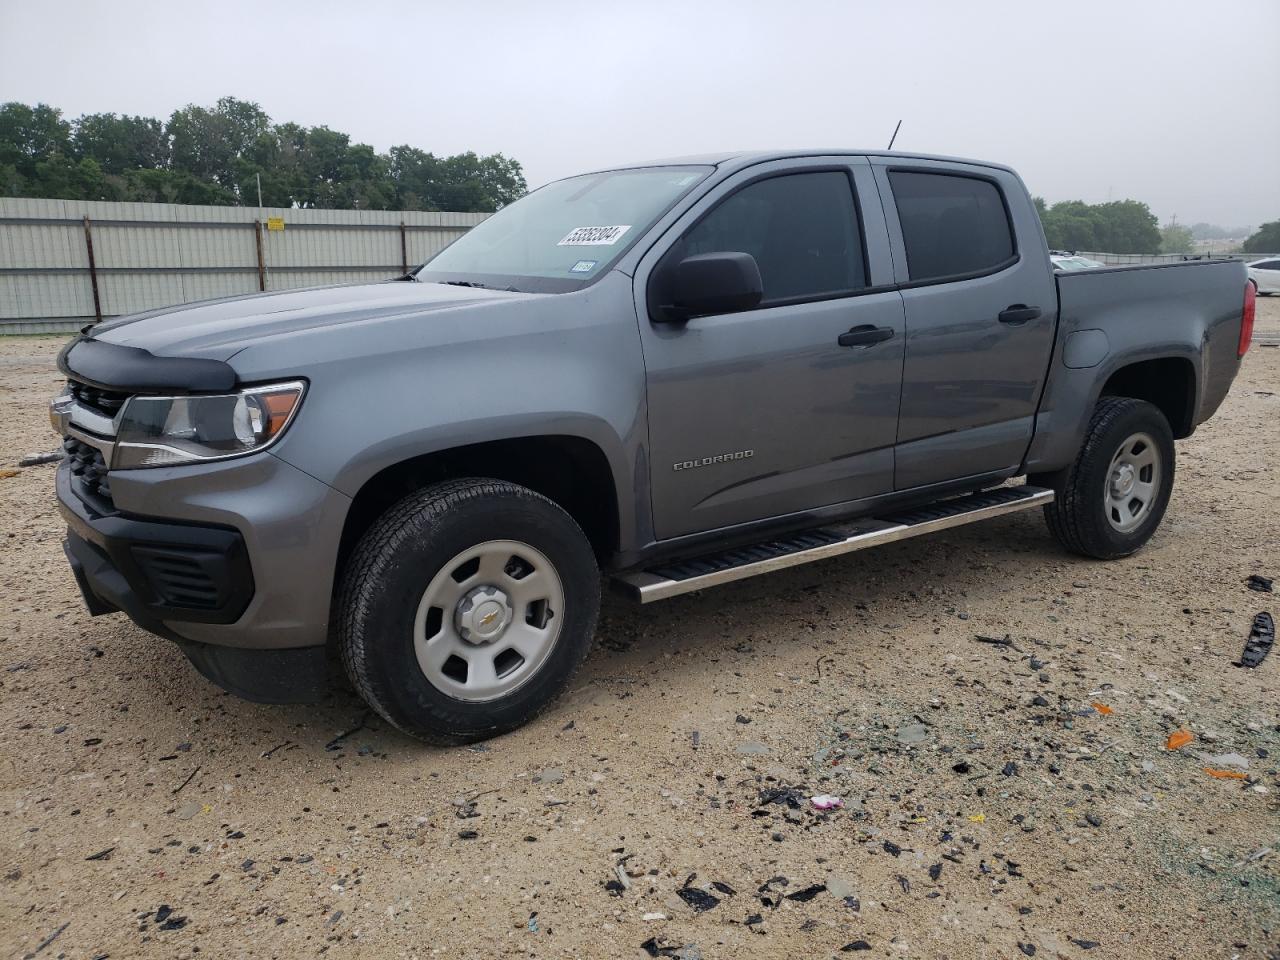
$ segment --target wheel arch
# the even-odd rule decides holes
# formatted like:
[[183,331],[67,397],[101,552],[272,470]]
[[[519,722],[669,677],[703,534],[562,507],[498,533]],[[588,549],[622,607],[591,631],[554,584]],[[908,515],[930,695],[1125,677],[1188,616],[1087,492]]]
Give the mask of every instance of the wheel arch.
[[460,445],[410,456],[385,466],[364,481],[356,493],[347,512],[339,544],[337,570],[341,570],[365,531],[395,502],[428,484],[466,477],[496,479],[518,484],[546,496],[567,511],[584,531],[601,563],[617,551],[620,537],[618,489],[608,456],[595,441],[576,435],[554,434],[510,437]]
[[1175,439],[1182,439],[1190,435],[1194,429],[1198,397],[1198,380],[1196,368],[1192,360],[1183,355],[1169,355],[1130,362],[1111,371],[1099,390],[1094,402],[1106,396],[1127,397],[1150,402],[1162,411],[1169,423]]

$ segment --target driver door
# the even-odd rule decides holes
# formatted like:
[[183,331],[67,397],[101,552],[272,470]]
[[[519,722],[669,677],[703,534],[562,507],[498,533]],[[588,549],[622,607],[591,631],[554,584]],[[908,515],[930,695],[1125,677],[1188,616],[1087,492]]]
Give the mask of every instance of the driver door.
[[[869,164],[863,158],[836,157],[773,162],[746,168],[716,186],[681,218],[645,258],[635,276],[647,381],[652,508],[657,538],[666,539],[806,511],[891,492],[903,361],[904,309],[900,293],[876,287],[893,284],[887,234]],[[742,251],[755,257],[764,285],[764,299],[753,309],[673,323],[648,301],[649,279],[666,264],[690,255]]]

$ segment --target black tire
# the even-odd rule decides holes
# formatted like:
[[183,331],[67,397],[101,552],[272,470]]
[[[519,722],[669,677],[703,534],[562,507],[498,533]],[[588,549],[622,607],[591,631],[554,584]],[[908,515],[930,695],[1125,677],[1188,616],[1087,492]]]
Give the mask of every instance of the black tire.
[[[486,479],[461,479],[428,486],[391,507],[363,536],[345,568],[337,599],[338,643],[344,666],[356,690],[383,718],[407,734],[438,746],[471,742],[505,733],[531,720],[559,695],[588,652],[594,635],[600,596],[600,576],[591,546],[577,523],[560,506],[530,490],[508,482]],[[452,559],[477,544],[510,539],[533,547],[552,563],[563,589],[563,622],[546,658],[511,693],[480,702],[458,699],[437,688],[419,665],[414,640],[415,618],[426,587]]]
[[[1104,397],[1099,401],[1088,426],[1083,444],[1072,466],[1054,475],[1029,478],[1031,482],[1053,487],[1056,499],[1043,509],[1049,529],[1062,546],[1075,554],[1106,560],[1129,556],[1145,544],[1157,529],[1166,510],[1173,487],[1175,467],[1174,439],[1168,422],[1161,410],[1149,402],[1125,397]],[[1121,445],[1138,434],[1153,438],[1158,469],[1158,491],[1144,509],[1145,513],[1132,529],[1118,530],[1109,517],[1108,493],[1113,461],[1120,453]]]

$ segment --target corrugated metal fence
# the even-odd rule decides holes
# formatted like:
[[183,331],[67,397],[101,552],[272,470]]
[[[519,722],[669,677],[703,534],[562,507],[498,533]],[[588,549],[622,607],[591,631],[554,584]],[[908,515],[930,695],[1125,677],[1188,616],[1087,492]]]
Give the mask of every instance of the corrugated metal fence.
[[238,207],[0,198],[0,334],[70,331],[98,318],[136,312],[180,303],[259,291],[390,278],[421,262],[484,219],[485,214],[451,212],[263,209]]

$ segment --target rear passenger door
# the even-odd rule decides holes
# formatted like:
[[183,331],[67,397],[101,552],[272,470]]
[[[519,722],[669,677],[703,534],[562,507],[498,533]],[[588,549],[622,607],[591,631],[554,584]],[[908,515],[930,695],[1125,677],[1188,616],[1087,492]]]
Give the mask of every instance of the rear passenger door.
[[1036,214],[1019,179],[1008,170],[925,160],[902,161],[884,157],[872,160],[883,199],[905,311],[906,338],[901,406],[895,453],[895,489],[902,490],[962,478],[1013,470],[1021,463],[1032,436],[1035,414],[1052,349],[1058,297]]

